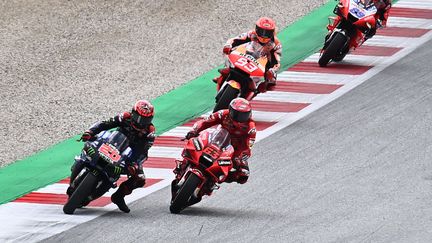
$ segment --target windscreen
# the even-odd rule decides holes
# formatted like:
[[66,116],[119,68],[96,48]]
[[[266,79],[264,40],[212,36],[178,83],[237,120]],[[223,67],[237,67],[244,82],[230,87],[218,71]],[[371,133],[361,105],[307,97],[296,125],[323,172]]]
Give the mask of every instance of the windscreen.
[[209,137],[209,143],[213,144],[219,147],[219,148],[223,148],[227,147],[230,143],[230,137],[229,132],[225,129],[221,127],[219,127],[211,133]]
[[129,142],[127,137],[122,133],[118,131],[113,131],[115,132],[112,132],[107,141],[110,144],[114,146],[121,152],[126,149],[129,145]]
[[374,4],[373,0],[360,0],[358,3],[364,8],[366,9],[372,6],[374,6]]

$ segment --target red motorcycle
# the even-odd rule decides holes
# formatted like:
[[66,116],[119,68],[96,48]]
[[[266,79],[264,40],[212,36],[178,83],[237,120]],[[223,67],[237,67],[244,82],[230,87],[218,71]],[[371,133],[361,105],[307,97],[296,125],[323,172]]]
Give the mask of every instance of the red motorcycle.
[[337,62],[341,61],[351,49],[355,49],[363,44],[365,40],[365,34],[369,32],[372,28],[376,28],[377,23],[376,19],[377,9],[372,0],[340,0],[339,4],[335,7],[334,12],[337,16],[328,19],[334,21],[326,26],[329,32],[325,38],[324,46],[321,51],[321,55],[319,59],[319,65],[324,68],[331,60]]
[[216,96],[216,104],[213,111],[213,113],[222,109],[227,109],[230,102],[237,97],[242,97],[250,101],[258,92],[258,86],[265,81],[265,68],[268,61],[266,56],[261,55],[262,46],[259,44],[254,42],[250,42],[237,46],[227,57],[227,62],[226,66],[230,67],[230,71],[228,76],[224,81]]
[[234,149],[230,143],[230,136],[228,132],[220,126],[213,131],[205,130],[197,137],[189,139],[186,144],[182,153],[183,162],[177,161],[177,166],[175,170],[176,176],[171,185],[172,197],[170,207],[171,213],[178,213],[187,207],[200,201],[202,196],[206,195],[210,196],[214,190],[219,188],[218,184],[224,182],[233,166],[232,159]]

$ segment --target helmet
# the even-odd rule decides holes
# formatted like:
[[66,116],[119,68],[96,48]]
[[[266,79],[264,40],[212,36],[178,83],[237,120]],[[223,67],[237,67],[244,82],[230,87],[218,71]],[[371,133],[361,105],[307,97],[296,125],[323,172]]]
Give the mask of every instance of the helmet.
[[249,103],[246,99],[242,98],[235,98],[230,102],[229,107],[229,115],[233,121],[243,123],[248,121],[251,117],[252,109]]
[[132,126],[136,129],[142,129],[147,127],[152,121],[154,114],[154,108],[152,104],[149,101],[145,100],[140,100],[135,103],[131,113]]
[[266,17],[260,17],[256,23],[256,26],[255,31],[257,35],[259,42],[263,43],[267,43],[273,38],[275,33],[276,25],[275,21],[270,18]]

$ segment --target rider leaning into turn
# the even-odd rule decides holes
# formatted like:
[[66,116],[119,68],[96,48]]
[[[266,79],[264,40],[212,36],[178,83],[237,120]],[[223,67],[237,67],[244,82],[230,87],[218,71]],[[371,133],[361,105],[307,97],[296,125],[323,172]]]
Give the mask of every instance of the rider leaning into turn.
[[[138,100],[130,112],[124,112],[109,119],[104,121],[98,122],[90,127],[89,129],[82,134],[81,139],[83,141],[93,140],[94,136],[103,131],[115,128],[129,138],[129,145],[132,150],[132,154],[131,161],[127,164],[127,169],[124,173],[128,174],[130,177],[120,185],[118,189],[111,197],[112,202],[116,204],[119,208],[121,210],[127,213],[131,211],[126,204],[124,198],[127,195],[131,194],[134,189],[145,186],[145,178],[142,165],[144,161],[148,158],[148,151],[153,144],[155,139],[155,128],[152,123],[152,119],[154,115],[154,107],[148,100]],[[82,170],[83,166],[78,159],[72,168],[71,183],[78,173]]]
[[374,5],[377,9],[376,18],[377,18],[377,22],[376,26],[370,29],[366,34],[365,38],[368,39],[373,37],[376,33],[377,28],[382,27],[386,27],[386,25],[390,10],[391,6],[391,0],[373,0]]
[[[198,136],[200,132],[215,125],[219,124],[230,133],[231,143],[234,149],[233,160],[233,165],[236,170],[229,173],[225,182],[229,183],[235,181],[238,183],[245,184],[249,177],[249,172],[248,159],[251,155],[251,148],[255,142],[256,132],[255,123],[251,116],[252,110],[248,100],[241,98],[237,98],[232,100],[229,106],[229,109],[221,110],[214,113],[204,120],[197,121],[194,125],[192,131],[188,132],[186,136],[187,139]],[[180,168],[178,168],[177,174],[179,172]]]
[[[280,62],[282,51],[282,46],[276,35],[276,23],[271,18],[265,17],[261,17],[256,23],[255,29],[241,34],[237,37],[228,40],[223,48],[223,53],[227,55],[231,52],[233,48],[242,44],[250,42],[255,42],[261,46],[261,56],[267,56],[268,62],[266,66],[266,72],[265,74],[266,82],[258,87],[260,92],[265,92],[269,86],[276,84],[276,76],[280,66]],[[229,74],[230,68],[228,67],[219,70],[220,76],[213,79],[214,82],[217,83],[217,90],[219,90],[223,82]]]

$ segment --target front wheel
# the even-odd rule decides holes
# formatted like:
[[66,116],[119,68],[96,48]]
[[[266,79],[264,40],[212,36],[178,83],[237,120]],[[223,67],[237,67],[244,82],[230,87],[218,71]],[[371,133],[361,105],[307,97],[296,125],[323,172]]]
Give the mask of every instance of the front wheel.
[[63,210],[65,214],[73,214],[76,208],[80,207],[85,201],[95,188],[97,183],[98,179],[94,174],[90,173],[88,173],[83,180],[78,186],[64,206]]
[[324,50],[318,62],[320,67],[326,67],[330,60],[335,58],[339,60],[338,61],[342,60],[344,56],[340,59],[341,55],[340,54],[348,39],[345,35],[337,31],[331,39],[330,42],[326,48]]
[[[181,187],[179,188],[173,197],[170,207],[170,212],[175,214],[179,214],[178,213],[189,205],[189,201],[195,190],[199,185],[201,182],[200,178],[195,174],[194,173],[190,173],[188,177]],[[176,185],[171,185],[174,186]]]
[[223,91],[221,92],[223,92],[217,101],[217,102],[214,108],[213,112],[216,112],[223,109],[227,109],[230,103],[233,99],[237,98],[238,94],[239,94],[239,90],[232,87],[231,85],[227,84]]

